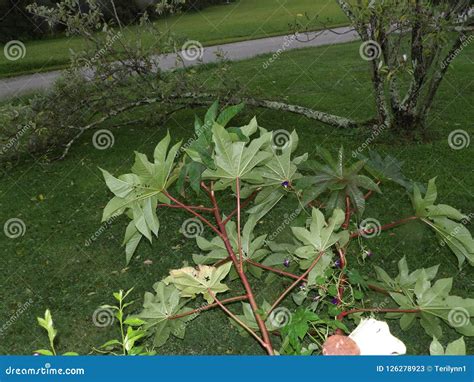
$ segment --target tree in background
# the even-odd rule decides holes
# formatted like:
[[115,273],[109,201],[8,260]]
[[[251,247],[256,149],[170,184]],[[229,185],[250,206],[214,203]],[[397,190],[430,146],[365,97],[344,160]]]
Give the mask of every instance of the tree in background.
[[426,120],[440,85],[452,61],[473,38],[470,27],[472,20],[471,0],[336,0],[363,42],[360,51],[361,57],[369,62],[376,106],[376,123],[410,135],[416,132],[423,132],[426,126]]

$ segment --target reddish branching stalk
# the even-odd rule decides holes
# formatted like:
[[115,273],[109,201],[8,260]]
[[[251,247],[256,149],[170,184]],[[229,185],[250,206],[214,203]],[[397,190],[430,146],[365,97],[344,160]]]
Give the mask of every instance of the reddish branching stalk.
[[407,223],[411,221],[419,219],[417,216],[413,216],[388,224],[384,225],[378,228],[374,228],[370,229],[362,230],[352,233],[350,237],[355,238],[365,234],[371,234],[375,232],[376,231],[381,231],[396,227],[397,226]]
[[338,280],[338,304],[341,304],[344,292],[344,283],[346,282],[346,278],[344,273],[344,269],[346,266],[346,259],[344,250],[340,248],[338,248],[339,260],[341,271],[341,273]]
[[221,237],[222,237],[222,235],[220,231],[210,222],[200,214],[194,210],[194,209],[182,203],[169,194],[167,191],[163,191],[163,194],[167,197],[177,205],[181,207],[183,209],[187,211],[199,219],[208,226],[217,234]]
[[300,276],[278,297],[271,307],[267,313],[268,314],[270,314],[280,303],[287,295],[290,291],[307,277],[307,276],[316,265],[324,253],[325,252],[321,252],[316,258],[307,270]]
[[345,220],[342,226],[343,229],[347,229],[349,226],[351,215],[351,207],[350,198],[347,194],[345,200],[346,203],[345,208]]
[[[275,273],[284,276],[295,279],[297,279],[301,276],[294,274],[290,273],[282,270],[264,265],[254,261],[250,259],[247,259],[246,262],[256,267]],[[302,280],[305,281],[306,279]]]
[[[252,194],[241,203],[241,209],[246,208],[251,201],[255,198],[259,191],[260,190],[255,190]],[[224,225],[234,216],[237,214],[238,210],[236,207],[223,221]]]
[[[186,206],[189,208],[193,210],[197,210],[207,212],[213,212],[213,208],[206,207],[202,206]],[[184,209],[182,206],[178,205],[169,204],[163,203],[161,203],[157,205],[158,208],[163,207],[174,209]]]
[[[205,305],[187,312],[168,317],[169,320],[177,319],[181,318],[202,312],[218,306],[220,305],[216,302],[217,303],[213,303]],[[220,301],[221,304],[227,304],[248,299],[249,298],[245,295],[241,295],[243,296],[239,296],[233,297]]]
[[351,314],[364,312],[385,313],[420,313],[422,309],[405,309],[389,308],[385,309],[377,308],[362,308],[358,309],[354,309],[340,313],[337,317],[338,320],[342,320],[345,317]]
[[211,289],[208,289],[208,293],[213,297],[216,302],[217,305],[235,321],[247,331],[264,347],[266,347],[266,343],[247,325],[235,315],[228,309],[225,307],[223,303],[218,300],[216,296],[212,291]]
[[257,324],[262,335],[263,343],[262,345],[269,355],[274,355],[273,348],[268,330],[264,322],[259,313],[259,308],[257,304],[251,287],[247,277],[243,269],[239,265],[239,261],[236,256],[229,240],[225,225],[222,220],[220,211],[213,191],[210,190],[209,196],[214,207],[214,212],[215,218],[220,234],[230,258],[232,261],[242,283],[247,294],[249,302],[255,317]]
[[236,177],[236,187],[237,217],[237,244],[239,256],[239,262],[240,270],[243,271],[243,255],[241,239],[241,214],[240,193],[240,179]]

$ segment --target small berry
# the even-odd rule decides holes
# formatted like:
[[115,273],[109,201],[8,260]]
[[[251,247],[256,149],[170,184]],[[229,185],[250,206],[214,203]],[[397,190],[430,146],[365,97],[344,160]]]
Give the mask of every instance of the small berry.
[[285,188],[287,188],[289,185],[289,181],[285,181],[280,184]]
[[334,297],[331,301],[331,303],[335,305],[339,304],[339,299],[336,297]]
[[283,263],[284,266],[288,268],[290,265],[290,261],[289,259],[285,259]]

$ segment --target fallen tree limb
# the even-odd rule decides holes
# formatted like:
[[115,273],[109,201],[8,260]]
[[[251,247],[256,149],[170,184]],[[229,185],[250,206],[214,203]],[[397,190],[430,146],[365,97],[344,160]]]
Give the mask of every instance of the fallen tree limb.
[[[85,126],[76,128],[80,131],[64,146],[63,154],[58,158],[61,160],[65,158],[74,142],[82,136],[87,131],[103,123],[109,119],[132,109],[161,102],[167,105],[175,105],[176,108],[165,114],[170,115],[186,106],[193,107],[207,106],[213,103],[216,97],[215,95],[208,93],[190,93],[176,94],[166,97],[151,97],[135,100],[111,110],[101,117]],[[336,128],[355,128],[360,126],[355,121],[342,117],[304,107],[271,100],[264,100],[248,97],[238,97],[224,96],[219,99],[224,103],[230,105],[244,103],[250,106],[291,113],[301,115],[307,118],[315,120]]]

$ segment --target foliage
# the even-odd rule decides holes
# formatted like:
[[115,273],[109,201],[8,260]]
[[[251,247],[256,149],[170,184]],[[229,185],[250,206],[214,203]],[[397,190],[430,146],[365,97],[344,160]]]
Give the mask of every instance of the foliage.
[[348,167],[345,166],[344,153],[342,147],[339,151],[337,159],[334,159],[332,155],[324,148],[318,147],[317,152],[324,162],[323,165],[313,161],[307,163],[307,167],[314,172],[314,176],[308,176],[302,179],[300,185],[305,191],[305,195],[303,198],[303,203],[312,201],[318,197],[323,193],[329,191],[330,195],[325,204],[330,212],[336,208],[344,209],[347,195],[350,199],[351,205],[354,207],[358,214],[362,215],[365,209],[365,198],[361,188],[369,191],[381,192],[377,184],[371,179],[365,175],[360,174],[366,165],[367,160],[361,160]]
[[452,342],[447,345],[445,350],[438,340],[434,338],[430,345],[430,355],[466,355],[466,347],[465,342],[463,337],[460,337],[459,339]]
[[[401,308],[346,310],[361,301],[370,285],[357,271],[346,268],[350,239],[362,235],[364,230],[349,232],[350,221],[357,215],[350,205],[343,210],[327,204],[324,210],[313,207],[308,210],[302,207],[298,213],[304,218],[303,226],[297,218],[290,227],[294,242],[285,243],[266,240],[267,235],[254,234],[258,223],[283,198],[294,199],[301,205],[302,190],[296,180],[306,177],[304,164],[308,155],[295,157],[298,140],[297,132],[292,133],[288,144],[279,150],[273,146],[271,133],[259,126],[255,118],[247,125],[240,127],[225,127],[240,108],[226,110],[220,114],[215,103],[207,112],[204,123],[197,119],[195,125],[199,143],[195,141],[184,150],[185,157],[176,157],[180,143],[170,148],[169,134],[155,147],[155,163],[148,162],[144,154],[136,153],[136,160],[131,173],[116,177],[102,169],[105,181],[115,196],[105,209],[105,219],[130,209],[129,215],[134,234],[151,238],[151,233],[158,234],[156,219],[161,208],[178,208],[186,211],[210,229],[215,236],[209,239],[198,236],[195,241],[204,254],[192,254],[197,267],[188,266],[170,271],[169,276],[155,284],[156,295],[146,294],[143,312],[138,315],[148,333],[155,336],[154,346],[162,346],[171,335],[180,338],[184,336],[186,322],[205,310],[220,306],[230,317],[232,324],[254,337],[269,354],[309,354],[320,348],[329,332],[337,329],[348,330],[340,320],[346,315],[368,311],[388,312],[388,318],[399,318],[401,327],[406,330],[418,319],[428,335],[442,338],[442,321],[468,337],[474,335],[472,323],[457,325],[451,318],[453,310],[459,309],[474,317],[474,300],[450,295],[453,278],[434,280],[438,266],[409,272],[405,258],[399,262],[400,275],[392,279],[382,268],[375,268],[383,289]],[[375,182],[360,172],[367,171],[365,159],[348,166],[343,161],[342,148],[337,162],[327,152],[319,150],[328,164],[319,166],[332,175],[325,190],[331,199],[338,198],[343,188],[349,193],[359,186],[372,191],[380,191]],[[266,301],[258,303],[254,297],[253,287],[247,273],[260,279],[263,271],[270,271],[274,277],[268,277],[263,281],[274,284],[276,275],[293,278],[293,282],[273,304]],[[428,187],[425,198],[421,198],[418,186],[414,185],[416,217],[401,220],[398,224],[417,219],[430,219],[448,211],[451,218],[463,216],[453,208],[433,206],[434,184],[433,180]],[[197,194],[206,193],[212,206],[193,206],[171,194],[173,188],[189,199],[196,197],[182,192],[183,184],[198,183],[201,189]],[[228,215],[220,210],[216,194],[235,197],[236,209]],[[226,280],[240,279],[245,294],[224,299],[231,289]],[[279,330],[283,336],[280,350],[274,349],[268,333]],[[196,162],[200,167],[190,176],[179,177],[178,172]],[[293,313],[286,307],[278,306],[290,295],[299,308]],[[186,305],[200,295],[208,303],[194,310]],[[228,309],[225,304],[241,300],[242,314]],[[383,177],[384,181],[404,179],[400,172],[390,177]],[[214,215],[215,225],[202,215]],[[253,203],[244,215],[242,210],[248,203]],[[282,312],[289,315],[290,319],[282,321]],[[338,178],[345,187],[336,186]],[[131,254],[128,250],[126,258],[129,263]],[[130,227],[125,237],[130,239]],[[392,222],[387,228],[397,225]]]
[[[49,341],[49,345],[50,349],[39,349],[34,352],[38,354],[50,356],[57,355],[55,347],[55,342],[57,334],[57,330],[55,329],[51,313],[49,309],[45,311],[44,318],[37,317],[38,324],[47,331]],[[78,354],[74,352],[67,352],[62,355],[67,356],[73,356]]]
[[463,335],[474,336],[474,324],[472,318],[474,314],[474,299],[450,295],[453,283],[453,278],[446,278],[433,281],[438,271],[438,265],[427,269],[423,268],[410,273],[408,267],[406,259],[402,258],[398,264],[400,274],[393,279],[380,268],[376,268],[378,278],[391,290],[390,296],[403,310],[414,311],[410,313],[388,313],[387,317],[400,319],[400,327],[404,330],[408,330],[417,318],[427,334],[433,337],[441,338],[443,330],[441,325],[442,321]]
[[412,201],[417,217],[430,226],[436,233],[442,244],[447,244],[457,258],[460,268],[466,259],[474,266],[474,241],[469,231],[462,223],[468,221],[468,217],[449,205],[442,204],[434,205],[437,198],[437,191],[435,183],[435,177],[429,181],[426,193],[423,199],[419,188],[415,184]]
[[[145,321],[133,316],[125,317],[125,311],[135,301],[125,301],[134,288],[127,291],[121,290],[112,294],[119,305],[104,305],[99,308],[103,313],[112,314],[117,319],[119,326],[120,339],[112,339],[101,345],[98,349],[94,348],[93,352],[104,354],[117,355],[152,355],[157,354],[152,350],[147,350],[144,346],[138,345],[148,333],[142,328]],[[44,318],[39,317],[37,318],[39,325],[47,331],[49,340],[50,350],[46,349],[35,350],[35,353],[42,355],[53,356],[57,355],[55,347],[55,342],[57,335],[57,331],[54,326],[52,316],[50,310],[46,310]],[[75,356],[79,353],[73,352],[67,352],[61,355],[68,356]]]

